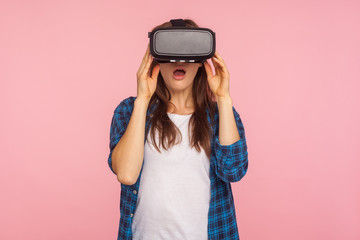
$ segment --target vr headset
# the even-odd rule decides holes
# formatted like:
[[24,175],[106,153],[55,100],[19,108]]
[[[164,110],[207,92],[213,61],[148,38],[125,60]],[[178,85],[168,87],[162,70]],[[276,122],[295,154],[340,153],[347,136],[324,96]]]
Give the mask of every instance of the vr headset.
[[148,38],[150,38],[150,52],[156,62],[160,63],[175,62],[187,62],[194,63],[198,62],[202,63],[206,61],[206,59],[213,57],[215,53],[215,32],[208,28],[186,28],[185,21],[182,19],[171,19],[172,27],[156,29],[151,32],[148,32]]

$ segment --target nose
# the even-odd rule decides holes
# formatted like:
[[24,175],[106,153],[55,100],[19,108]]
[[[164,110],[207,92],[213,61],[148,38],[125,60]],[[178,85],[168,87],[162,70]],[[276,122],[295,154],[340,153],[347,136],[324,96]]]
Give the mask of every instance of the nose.
[[177,62],[173,64],[175,65],[173,66],[184,66],[188,64],[184,62]]

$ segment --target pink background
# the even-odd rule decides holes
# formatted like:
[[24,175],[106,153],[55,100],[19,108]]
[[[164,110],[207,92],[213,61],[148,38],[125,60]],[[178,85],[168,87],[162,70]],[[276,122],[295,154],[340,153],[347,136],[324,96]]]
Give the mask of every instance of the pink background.
[[360,155],[359,146],[360,126],[359,88],[360,72],[360,5],[358,1],[235,1],[228,1],[23,1],[0,1],[0,51],[1,155],[0,182],[1,190],[0,239],[116,239],[119,217],[120,185],[108,166],[110,120],[114,110],[121,100],[129,96],[136,96],[136,73],[148,44],[147,32],[156,25],[174,18],[192,18],[202,27],[208,27],[216,32],[218,50],[230,71],[230,89],[233,102],[244,123],[248,146],[249,168],[245,177],[239,182],[232,184],[241,240],[360,239]]

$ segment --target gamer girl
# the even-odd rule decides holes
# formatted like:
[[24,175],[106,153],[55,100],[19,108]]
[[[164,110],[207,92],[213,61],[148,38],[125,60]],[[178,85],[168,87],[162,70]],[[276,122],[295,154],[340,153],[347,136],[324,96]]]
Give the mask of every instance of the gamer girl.
[[[229,89],[229,73],[224,61],[215,49],[210,59],[215,69],[214,75],[210,65],[203,56],[194,53],[194,62],[185,53],[183,58],[173,52],[183,49],[172,42],[167,49],[168,61],[156,58],[151,54],[156,46],[148,45],[137,73],[137,97],[130,96],[122,100],[115,109],[110,128],[110,153],[108,159],[109,166],[121,184],[120,216],[117,240],[139,239],[144,240],[190,240],[221,239],[232,240],[239,239],[238,229],[231,183],[240,181],[248,170],[248,155],[244,127],[239,114],[232,105],[232,100]],[[174,28],[178,30],[169,33],[162,43],[176,39],[188,46],[197,46],[191,44],[202,31],[194,21],[189,19],[173,19],[152,29]],[[177,33],[180,28],[194,30],[193,38],[183,38]]]

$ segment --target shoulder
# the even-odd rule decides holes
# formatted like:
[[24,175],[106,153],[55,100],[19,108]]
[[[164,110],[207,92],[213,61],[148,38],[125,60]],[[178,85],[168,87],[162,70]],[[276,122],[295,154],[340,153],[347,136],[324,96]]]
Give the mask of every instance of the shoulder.
[[114,111],[115,113],[124,112],[132,111],[136,97],[132,96],[129,96],[121,101],[117,106]]

